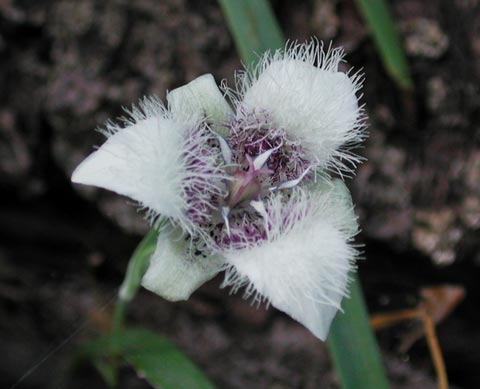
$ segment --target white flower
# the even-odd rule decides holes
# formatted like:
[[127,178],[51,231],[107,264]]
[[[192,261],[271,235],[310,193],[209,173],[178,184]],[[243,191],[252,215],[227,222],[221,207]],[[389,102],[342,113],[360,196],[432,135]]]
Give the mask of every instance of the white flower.
[[75,182],[103,187],[132,198],[147,210],[147,216],[154,225],[159,219],[168,219],[142,282],[143,286],[172,301],[187,299],[193,291],[220,271],[225,270],[224,287],[231,287],[234,292],[245,286],[245,296],[256,302],[267,301],[303,324],[321,339],[325,339],[331,322],[347,292],[349,273],[354,267],[357,252],[351,242],[358,229],[349,192],[341,180],[331,178],[328,172],[350,173],[360,159],[350,152],[364,137],[364,116],[356,95],[361,85],[361,76],[350,76],[337,70],[344,54],[340,49],[326,51],[315,41],[301,45],[292,45],[272,56],[265,54],[255,71],[238,73],[236,91],[224,87],[234,109],[227,103],[211,75],[205,75],[167,94],[168,110],[157,99],[147,99],[131,112],[123,127],[107,122],[107,141],[78,167],[71,178]]

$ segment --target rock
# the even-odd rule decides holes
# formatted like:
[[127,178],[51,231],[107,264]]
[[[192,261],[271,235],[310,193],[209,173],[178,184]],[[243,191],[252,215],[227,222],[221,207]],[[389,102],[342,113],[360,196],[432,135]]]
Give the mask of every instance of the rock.
[[402,23],[400,27],[405,39],[405,47],[408,54],[410,55],[434,59],[441,57],[447,51],[449,44],[449,40],[446,34],[441,29],[437,21],[424,18],[415,18],[417,19],[408,20]]

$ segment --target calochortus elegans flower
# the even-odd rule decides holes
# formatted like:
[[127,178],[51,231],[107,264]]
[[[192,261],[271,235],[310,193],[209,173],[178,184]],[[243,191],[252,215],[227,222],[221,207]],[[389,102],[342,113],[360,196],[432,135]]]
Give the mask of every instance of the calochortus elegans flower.
[[142,282],[144,287],[171,301],[188,299],[192,292],[221,271],[226,272],[222,287],[230,287],[233,292],[243,288],[245,296],[258,303],[265,301],[296,319],[322,340],[326,338],[331,322],[348,290],[349,272],[354,269],[357,252],[353,240],[358,228],[350,195],[341,178],[351,174],[360,159],[350,151],[364,139],[365,118],[357,96],[362,83],[362,75],[345,73],[338,69],[345,53],[340,49],[325,49],[317,41],[302,44],[289,44],[286,49],[263,55],[256,68],[236,73],[236,88],[218,87],[212,75],[204,75],[167,94],[168,108],[155,98],[148,98],[132,109],[121,123],[107,122],[105,129],[106,142],[78,166],[72,177],[73,182],[105,188],[134,199],[145,212],[152,226],[161,229],[156,248]]

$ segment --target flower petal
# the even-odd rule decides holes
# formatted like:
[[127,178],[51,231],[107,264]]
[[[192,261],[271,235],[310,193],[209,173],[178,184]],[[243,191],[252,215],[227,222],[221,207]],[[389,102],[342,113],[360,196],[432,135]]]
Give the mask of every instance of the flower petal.
[[150,261],[150,264],[142,280],[142,286],[168,300],[173,301],[187,300],[193,292],[206,282],[215,276],[221,269],[224,260],[217,256],[210,256],[206,257],[198,256],[193,257],[189,252],[191,247],[189,242],[175,236],[170,232],[163,232],[159,236],[156,249]]
[[208,214],[213,206],[209,202],[212,195],[221,194],[223,190],[219,182],[224,176],[218,162],[219,158],[208,144],[215,139],[214,135],[205,128],[205,123],[193,118],[189,121],[180,121],[164,110],[159,102],[156,111],[149,101],[144,101],[139,109],[134,109],[128,122],[129,126],[121,128],[112,123],[107,124],[108,139],[101,147],[82,162],[73,173],[72,182],[105,188],[129,197],[139,202],[141,206],[147,210],[147,215],[154,223],[160,216],[169,218],[179,223],[185,231],[191,233],[196,227],[195,220]]
[[139,202],[144,206],[170,217],[174,217],[181,213],[182,201],[180,196],[182,175],[180,171],[181,167],[179,151],[181,147],[184,130],[179,123],[161,116],[148,118],[117,132],[110,136],[102,146],[83,161],[72,174],[72,182],[95,186],[107,189],[129,197]]
[[214,77],[210,74],[206,74],[199,77],[187,84],[173,90],[167,94],[167,100],[171,111],[177,117],[189,118],[193,115],[207,116],[207,121],[212,124],[213,129],[223,135],[225,135],[225,129],[221,124],[226,124],[232,114],[232,110],[220,91],[215,81]]
[[267,203],[268,224],[271,228],[266,242],[261,242],[245,250],[231,251],[225,255],[228,266],[223,286],[232,286],[233,291],[246,284],[245,297],[253,296],[256,301],[268,300],[273,306],[285,312],[305,326],[320,339],[325,340],[332,320],[340,306],[342,298],[347,294],[348,274],[352,269],[357,252],[351,245],[351,239],[355,233],[351,227],[356,221],[351,207],[344,201],[343,190],[332,184],[328,186],[317,187],[310,192],[295,189],[289,199],[280,192]]
[[343,56],[343,50],[324,50],[314,41],[307,44],[294,46],[283,52],[279,51],[273,57],[266,55],[254,74],[245,73],[240,77],[243,96],[243,106],[251,110],[266,110],[273,125],[284,128],[293,140],[299,140],[310,158],[317,160],[321,168],[328,167],[340,170],[350,170],[344,163],[346,159],[354,163],[358,161],[348,150],[363,139],[363,116],[356,95],[361,86],[362,77],[358,74],[351,76],[337,70]]
[[335,201],[339,204],[335,211],[338,211],[337,216],[338,220],[342,220],[341,224],[348,236],[356,236],[359,232],[359,227],[357,217],[354,211],[354,207],[351,195],[349,190],[342,179],[333,179],[331,183],[333,185],[332,192],[332,196],[335,196]]

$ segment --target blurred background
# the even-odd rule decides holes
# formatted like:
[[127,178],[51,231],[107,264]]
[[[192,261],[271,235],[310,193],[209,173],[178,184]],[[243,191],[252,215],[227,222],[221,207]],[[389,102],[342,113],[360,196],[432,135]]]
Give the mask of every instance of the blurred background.
[[[104,139],[93,130],[143,96],[154,94],[160,96],[206,72],[232,83],[234,70],[242,67],[222,12],[216,1],[170,0],[0,0],[0,271],[0,386],[7,388],[43,360],[17,387],[22,388],[67,387],[105,387],[95,370],[86,366],[72,369],[71,358],[79,344],[108,329],[117,289],[122,280],[129,256],[149,226],[127,199],[105,191],[71,184],[69,178],[75,166]],[[359,270],[370,312],[377,313],[412,308],[419,303],[423,287],[458,285],[466,295],[449,315],[443,315],[436,328],[452,388],[480,388],[480,150],[480,2],[476,0],[389,0],[406,53],[416,89],[405,93],[387,76],[372,38],[353,1],[327,0],[290,1],[272,0],[272,7],[287,38],[302,41],[314,36],[345,48],[349,65],[365,71],[364,99],[370,119],[370,136],[360,153],[368,159],[349,183],[363,231],[357,240],[366,246]],[[221,275],[200,289],[187,303],[169,303],[143,289],[129,308],[128,322],[165,335],[195,361],[219,388],[335,388],[339,386],[324,344],[314,338],[306,329],[275,309],[253,308],[250,303],[219,289]],[[394,388],[436,388],[435,376],[427,344],[415,323],[407,322],[377,333],[389,377]],[[149,387],[126,367],[122,373],[121,388]]]

